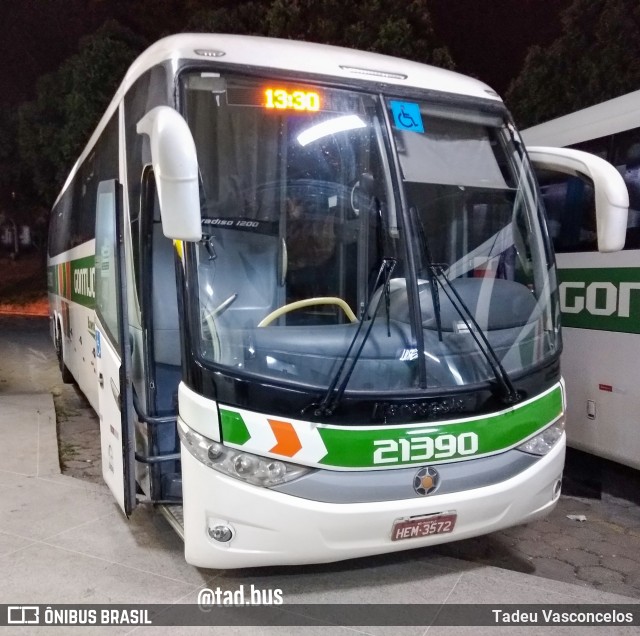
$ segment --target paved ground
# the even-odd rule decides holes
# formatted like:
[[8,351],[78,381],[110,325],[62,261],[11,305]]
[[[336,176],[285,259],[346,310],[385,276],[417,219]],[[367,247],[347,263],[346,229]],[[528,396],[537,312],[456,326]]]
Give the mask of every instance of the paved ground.
[[[431,554],[462,559],[477,565],[481,564],[533,575],[607,593],[613,593],[640,599],[640,507],[626,500],[605,495],[602,500],[580,498],[563,495],[557,508],[547,519],[475,539],[447,544],[431,550]],[[63,473],[90,482],[101,483],[98,425],[97,418],[82,396],[73,386],[62,384],[48,337],[47,320],[32,318],[10,318],[0,316],[0,394],[45,391],[54,394],[58,424],[58,439]]]
[[[635,504],[605,495],[602,501],[563,496],[555,510],[548,518],[528,525],[516,527],[484,537],[445,545],[437,551],[442,554],[576,584],[604,591],[622,594],[640,599],[640,509]],[[569,515],[586,517],[585,521],[569,519]]]
[[[126,521],[105,486],[59,474],[53,399],[49,393],[0,394],[0,626],[25,608],[32,620],[38,609],[40,626],[11,626],[2,632],[17,636],[81,633],[88,636],[135,635],[301,636],[438,636],[442,634],[496,635],[495,611],[511,616],[535,605],[535,624],[544,622],[544,612],[613,613],[623,617],[616,625],[607,625],[607,636],[638,633],[640,606],[638,599],[442,555],[430,548],[323,565],[218,571],[195,568],[185,562],[179,538],[153,509],[140,505]],[[281,614],[293,618],[298,626],[264,627],[273,624],[262,616],[254,626],[232,627],[226,607],[199,608],[196,604],[202,593],[236,599],[240,594],[253,600],[256,590],[262,599],[281,598]],[[101,605],[110,613],[121,604],[142,604],[154,626],[137,627],[129,623],[106,627],[88,624],[76,629],[45,625],[53,606],[64,621],[65,611],[58,604],[70,604],[85,614]],[[499,633],[529,636],[576,634],[575,628],[558,625],[512,625]],[[234,614],[244,621],[248,611],[237,607]],[[636,618],[635,628],[624,625],[629,616]],[[434,624],[434,613],[449,619]],[[402,627],[397,625],[418,614],[418,618]],[[12,607],[8,614],[2,611],[4,603]],[[215,620],[223,624],[213,628]]]

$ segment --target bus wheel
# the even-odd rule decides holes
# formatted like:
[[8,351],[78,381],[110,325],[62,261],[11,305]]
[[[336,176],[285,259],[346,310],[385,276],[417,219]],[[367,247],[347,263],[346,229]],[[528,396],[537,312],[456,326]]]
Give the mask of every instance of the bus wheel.
[[55,343],[56,353],[58,360],[59,366],[61,373],[63,382],[66,384],[71,384],[74,380],[72,375],[70,371],[64,362],[62,344],[61,329],[59,323],[56,332]]

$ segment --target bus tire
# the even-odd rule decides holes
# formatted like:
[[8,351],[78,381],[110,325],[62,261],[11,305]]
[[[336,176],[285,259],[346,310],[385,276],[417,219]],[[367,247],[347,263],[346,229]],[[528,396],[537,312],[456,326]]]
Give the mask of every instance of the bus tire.
[[58,322],[58,327],[56,330],[55,347],[62,379],[64,384],[72,384],[74,381],[73,375],[65,364],[63,354],[62,341],[60,324]]

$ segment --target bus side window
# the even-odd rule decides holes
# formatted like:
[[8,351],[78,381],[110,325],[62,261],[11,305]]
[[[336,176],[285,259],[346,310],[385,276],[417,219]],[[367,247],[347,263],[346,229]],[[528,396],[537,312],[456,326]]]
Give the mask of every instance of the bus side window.
[[590,140],[570,146],[594,154],[611,162],[618,170],[623,177],[629,193],[629,207],[626,240],[623,250],[640,249],[640,127],[611,135]]
[[640,127],[614,135],[614,150],[613,163],[619,171],[623,177],[629,193],[629,208],[626,240],[624,249],[640,249]]
[[556,253],[597,251],[597,229],[595,211],[594,191],[592,183],[581,178],[559,173],[548,172],[538,174],[547,216],[549,232]]

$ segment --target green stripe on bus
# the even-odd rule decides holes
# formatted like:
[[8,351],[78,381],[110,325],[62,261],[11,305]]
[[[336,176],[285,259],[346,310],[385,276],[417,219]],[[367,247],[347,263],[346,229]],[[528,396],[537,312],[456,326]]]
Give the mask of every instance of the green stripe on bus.
[[[319,460],[318,465],[346,469],[388,468],[392,467],[443,463],[463,460],[478,456],[495,454],[514,447],[533,436],[561,416],[563,409],[562,387],[556,386],[553,390],[527,403],[499,413],[453,422],[440,422],[394,427],[361,428],[357,427],[336,427],[320,424],[316,428],[326,448],[326,454]],[[225,443],[245,448],[250,453],[271,452],[271,448],[260,448],[260,440],[253,440],[241,414],[236,411],[229,411],[221,407],[220,412],[223,437]],[[295,462],[315,464],[306,461],[304,443],[302,449],[290,459]],[[269,426],[269,415],[260,415],[265,427]]]
[[[552,392],[519,408],[499,414],[455,423],[442,423],[426,424],[419,428],[394,429],[388,428],[362,430],[356,429],[350,430],[327,428],[319,428],[320,434],[329,452],[319,463],[329,466],[357,468],[391,465],[409,465],[461,460],[474,456],[492,454],[512,447],[531,436],[561,415],[563,406],[561,390],[559,386]],[[375,462],[375,452],[381,461]],[[402,444],[401,439],[407,439],[408,443]]]
[[47,281],[49,293],[60,296],[90,309],[95,308],[95,257],[91,255],[70,261],[66,261],[55,265],[49,266],[47,270]]
[[558,270],[562,317],[562,326],[567,327],[629,333],[640,333],[640,268],[630,267],[628,268],[567,268]]

